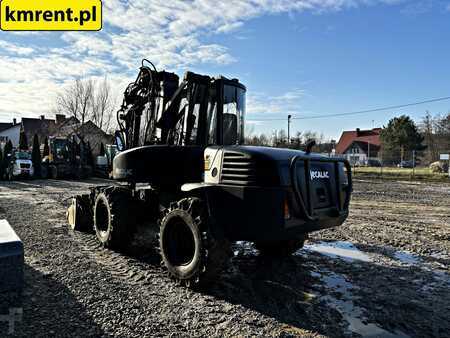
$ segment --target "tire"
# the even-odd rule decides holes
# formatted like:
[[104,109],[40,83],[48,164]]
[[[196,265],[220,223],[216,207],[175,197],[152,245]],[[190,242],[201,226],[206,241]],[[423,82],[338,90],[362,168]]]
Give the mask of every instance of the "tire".
[[181,284],[188,287],[194,288],[207,285],[215,280],[222,270],[231,255],[230,244],[226,239],[218,240],[213,237],[209,228],[208,219],[204,204],[200,198],[187,198],[173,204],[164,217],[161,222],[159,244],[162,261],[167,270],[170,277],[176,280]]
[[261,255],[269,257],[287,257],[293,254],[297,251],[303,247],[306,239],[306,234],[305,237],[300,239],[296,239],[279,241],[263,242],[264,241],[259,242],[255,242],[255,248],[259,251]]
[[90,200],[89,195],[80,195],[73,198],[71,204],[66,213],[69,229],[72,231],[88,232],[92,232],[92,228],[93,212],[92,205]]
[[56,166],[50,166],[49,169],[49,176],[51,179],[55,179],[55,181],[58,177],[58,170]]
[[125,191],[119,189],[115,189],[108,193],[103,192],[98,194],[94,206],[94,229],[96,236],[100,243],[104,248],[117,249],[122,249],[128,246],[132,238],[134,232],[135,224],[134,212],[130,211],[131,203],[131,195]]

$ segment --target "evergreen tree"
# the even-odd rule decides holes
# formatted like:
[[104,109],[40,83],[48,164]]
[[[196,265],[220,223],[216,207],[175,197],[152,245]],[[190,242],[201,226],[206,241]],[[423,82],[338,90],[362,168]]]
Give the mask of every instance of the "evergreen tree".
[[39,141],[38,136],[36,133],[33,138],[32,156],[32,160],[34,169],[34,174],[37,178],[41,176],[41,157]]
[[20,132],[19,145],[19,150],[29,150],[27,137],[24,131],[22,131]]
[[0,145],[0,181],[3,177],[3,153]]
[[391,119],[386,127],[382,131],[380,135],[383,151],[384,160],[391,162],[398,162],[401,160],[411,159],[412,150],[421,151],[427,148],[422,145],[424,138],[419,132],[413,120],[409,116],[403,115],[402,116]]
[[93,168],[94,164],[94,160],[91,146],[89,140],[87,143],[87,149],[86,153],[87,157],[87,164],[92,166]]
[[7,155],[12,153],[13,146],[11,141],[9,139],[5,146],[3,152],[3,159],[0,165],[2,167],[3,175],[4,175],[9,164],[8,161],[10,159]]
[[49,155],[49,146],[48,139],[46,136],[44,142],[44,147],[42,157],[45,157]]
[[106,152],[105,151],[105,147],[103,143],[104,142],[101,142],[100,149],[100,154],[98,155],[103,156],[105,156]]

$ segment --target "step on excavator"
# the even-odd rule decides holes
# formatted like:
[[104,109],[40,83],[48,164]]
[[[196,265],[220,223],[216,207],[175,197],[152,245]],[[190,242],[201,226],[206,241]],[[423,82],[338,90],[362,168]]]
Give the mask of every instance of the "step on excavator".
[[311,153],[312,142],[305,152],[297,150],[243,145],[246,102],[246,87],[236,79],[228,79],[222,76],[213,77],[187,72],[181,81],[176,74],[157,70],[151,62],[144,59],[136,80],[127,87],[121,108],[117,114],[119,129],[115,135],[119,154],[114,158],[112,174],[116,184],[92,187],[90,194],[75,196],[68,211],[70,229],[84,231],[93,230],[102,247],[120,250],[129,245],[138,224],[149,224],[154,227],[162,262],[171,277],[184,286],[195,288],[215,281],[231,255],[230,245],[237,241],[252,241],[261,255],[283,257],[294,253],[301,248],[310,232],[341,225],[348,216],[352,188],[351,169],[348,161]]

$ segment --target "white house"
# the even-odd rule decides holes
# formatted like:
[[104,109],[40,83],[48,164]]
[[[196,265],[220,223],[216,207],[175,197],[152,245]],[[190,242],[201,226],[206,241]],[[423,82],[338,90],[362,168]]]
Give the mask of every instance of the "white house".
[[17,147],[19,144],[20,132],[21,128],[21,124],[15,124],[15,125],[1,131],[0,132],[0,144],[4,145],[8,140],[11,140],[13,147]]

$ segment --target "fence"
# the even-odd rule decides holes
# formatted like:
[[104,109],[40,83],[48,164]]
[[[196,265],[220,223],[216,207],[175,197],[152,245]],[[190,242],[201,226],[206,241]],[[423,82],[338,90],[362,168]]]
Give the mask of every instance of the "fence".
[[347,154],[343,155],[335,154],[325,154],[331,157],[345,158],[350,162],[354,176],[357,177],[369,177],[408,179],[413,179],[450,180],[448,170],[448,163],[442,162],[440,164],[440,172],[435,172],[431,170],[428,164],[426,165],[416,151],[409,152],[404,152],[403,157],[400,153],[398,156],[391,156],[388,158],[383,158],[381,153],[379,153],[379,157],[368,157],[364,154]]

